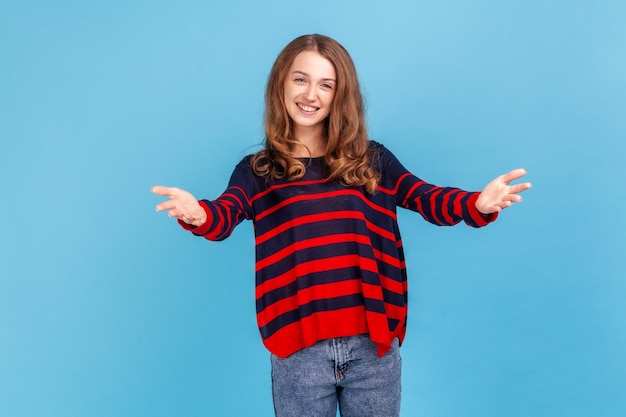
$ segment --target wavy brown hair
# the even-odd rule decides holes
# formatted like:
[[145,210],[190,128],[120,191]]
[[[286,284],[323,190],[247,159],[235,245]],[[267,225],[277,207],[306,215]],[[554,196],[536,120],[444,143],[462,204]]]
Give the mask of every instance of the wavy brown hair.
[[367,192],[374,194],[380,175],[372,167],[372,157],[365,122],[363,101],[354,63],[345,48],[332,38],[322,35],[315,34],[300,36],[292,41],[280,52],[269,74],[265,95],[265,130],[264,149],[256,153],[252,159],[252,168],[258,176],[269,176],[273,179],[282,179],[295,180],[303,177],[306,168],[303,162],[292,156],[291,151],[298,142],[294,135],[293,122],[288,114],[284,100],[284,89],[285,81],[292,63],[300,52],[311,50],[316,51],[331,62],[335,69],[337,79],[334,97],[329,115],[325,121],[324,128],[325,140],[324,157],[330,171],[329,179],[339,181],[348,186],[364,186]]

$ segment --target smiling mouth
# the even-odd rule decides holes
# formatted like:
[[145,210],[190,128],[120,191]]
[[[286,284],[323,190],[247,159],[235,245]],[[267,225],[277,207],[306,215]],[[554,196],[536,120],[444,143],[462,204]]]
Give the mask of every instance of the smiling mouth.
[[297,102],[297,106],[303,111],[311,113],[316,111],[320,109],[319,108],[305,105],[298,103]]

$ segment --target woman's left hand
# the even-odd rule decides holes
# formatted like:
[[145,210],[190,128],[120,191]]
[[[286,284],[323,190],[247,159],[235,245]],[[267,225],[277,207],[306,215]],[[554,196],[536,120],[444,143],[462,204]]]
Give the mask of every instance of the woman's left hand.
[[532,187],[529,182],[512,185],[509,183],[526,175],[526,169],[516,169],[494,179],[486,185],[476,201],[476,207],[482,214],[488,214],[498,212],[505,208],[510,207],[513,203],[522,202],[522,197],[518,194]]

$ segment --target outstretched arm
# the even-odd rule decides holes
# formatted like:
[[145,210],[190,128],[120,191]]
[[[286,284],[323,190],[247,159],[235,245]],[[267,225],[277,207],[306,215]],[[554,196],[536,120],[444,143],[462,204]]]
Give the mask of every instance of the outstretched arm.
[[192,194],[184,190],[174,187],[154,186],[150,191],[158,195],[169,197],[169,199],[157,205],[156,209],[158,212],[167,210],[170,217],[176,218],[188,224],[195,226],[200,226],[206,222],[206,213]]
[[526,169],[516,169],[494,179],[486,185],[476,201],[476,207],[481,213],[486,214],[495,213],[500,211],[505,208],[509,207],[515,202],[521,202],[522,198],[519,194],[532,186],[529,182],[512,185],[509,183],[526,175]]

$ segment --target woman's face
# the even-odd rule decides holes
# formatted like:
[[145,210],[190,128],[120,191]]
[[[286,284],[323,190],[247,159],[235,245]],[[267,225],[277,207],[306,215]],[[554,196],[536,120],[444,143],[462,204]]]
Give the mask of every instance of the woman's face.
[[324,120],[328,117],[333,100],[337,83],[335,69],[331,62],[316,51],[309,50],[299,53],[293,62],[285,80],[284,89],[284,99],[287,111],[293,122],[296,138],[299,132],[303,133],[306,130],[315,130],[323,128]]

